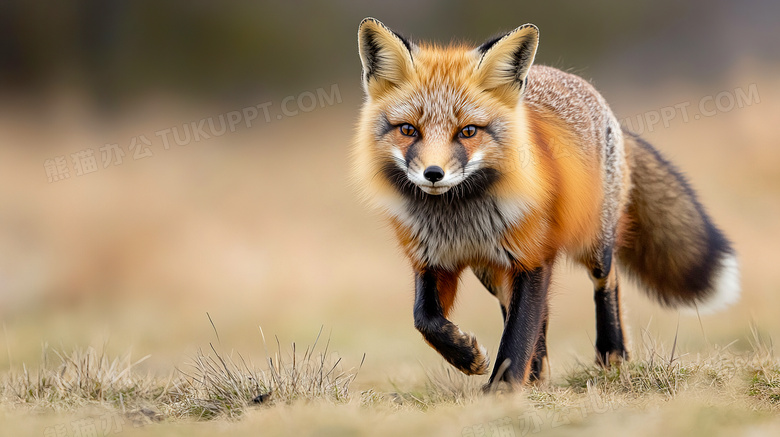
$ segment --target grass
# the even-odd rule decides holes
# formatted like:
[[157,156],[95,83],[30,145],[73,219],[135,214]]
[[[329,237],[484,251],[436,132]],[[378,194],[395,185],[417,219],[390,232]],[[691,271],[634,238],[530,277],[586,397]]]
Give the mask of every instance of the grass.
[[0,384],[0,408],[70,414],[91,409],[118,414],[135,424],[219,423],[252,423],[258,412],[299,417],[329,423],[341,432],[357,425],[356,435],[368,433],[368,424],[341,423],[341,416],[373,423],[393,417],[417,417],[421,414],[451,421],[447,426],[465,435],[498,435],[509,430],[554,432],[596,427],[604,417],[629,417],[657,409],[671,409],[670,420],[679,417],[679,410],[699,406],[684,417],[692,423],[720,423],[725,430],[735,422],[765,423],[776,418],[780,408],[780,365],[770,346],[756,338],[751,351],[742,353],[715,347],[705,355],[675,355],[675,346],[668,350],[648,338],[635,359],[607,369],[582,361],[550,381],[539,383],[519,392],[484,396],[479,389],[486,379],[465,376],[447,366],[427,370],[423,383],[392,382],[395,391],[355,390],[353,384],[361,363],[347,369],[335,353],[329,352],[329,339],[318,352],[319,335],[313,344],[301,352],[294,343],[285,350],[277,339],[274,351],[260,368],[245,360],[240,353],[224,353],[211,344],[206,351],[199,350],[186,366],[163,378],[137,370],[146,357],[133,361],[129,355],[110,357],[92,347],[66,352],[44,346],[40,367],[3,375]]
[[350,400],[349,386],[357,375],[357,370],[342,370],[341,359],[329,353],[329,339],[322,352],[315,352],[321,335],[317,335],[317,340],[300,355],[294,342],[289,352],[284,354],[277,338],[277,353],[267,358],[267,367],[261,370],[246,361],[240,353],[228,354],[221,353],[210,343],[208,351],[199,350],[184,369],[177,369],[165,378],[139,373],[135,368],[149,356],[133,361],[129,355],[111,358],[93,348],[77,349],[65,353],[45,345],[42,352],[42,365],[31,372],[25,364],[20,374],[10,373],[4,377],[0,386],[0,399],[3,404],[39,410],[70,411],[87,407],[96,407],[117,410],[127,415],[143,414],[156,420],[164,418],[206,420],[221,418],[237,419],[252,405],[270,405],[303,401],[324,400],[338,404]]

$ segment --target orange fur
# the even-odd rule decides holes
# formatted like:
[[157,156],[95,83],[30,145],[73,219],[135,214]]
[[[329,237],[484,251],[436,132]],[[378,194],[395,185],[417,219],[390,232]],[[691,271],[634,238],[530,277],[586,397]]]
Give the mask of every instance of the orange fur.
[[[615,259],[646,284],[663,304],[728,304],[738,295],[738,267],[731,245],[708,218],[684,178],[653,147],[622,129],[604,99],[586,80],[550,67],[533,65],[539,38],[538,28],[526,24],[477,48],[462,46],[414,45],[369,17],[360,24],[359,41],[366,101],[362,108],[353,153],[354,179],[368,201],[385,213],[416,274],[415,325],[427,341],[451,363],[466,373],[485,373],[488,361],[483,348],[446,318],[456,299],[458,275],[469,266],[488,290],[500,300],[507,325],[496,360],[509,363],[507,375],[494,368],[492,377],[519,384],[541,376],[546,358],[547,294],[552,267],[557,256],[563,253],[588,268],[595,287],[598,338],[596,342],[598,361],[607,364],[628,357],[622,325]],[[687,242],[682,249],[669,250],[678,240]]]
[[[400,83],[372,89],[362,113],[355,145],[355,178],[368,199],[387,211],[403,200],[380,174],[382,165],[392,159],[386,146],[395,145],[404,155],[413,141],[394,131],[384,142],[377,143],[370,120],[375,120],[385,113],[391,126],[409,122],[423,132],[418,154],[423,166],[439,165],[446,170],[448,162],[452,160],[451,144],[460,127],[471,124],[484,125],[497,118],[505,118],[510,129],[504,134],[514,147],[508,149],[483,147],[487,135],[481,131],[473,138],[462,141],[469,159],[478,151],[484,152],[484,160],[500,169],[501,178],[491,192],[496,196],[509,202],[522,198],[533,209],[505,235],[506,244],[522,255],[521,264],[531,267],[551,258],[561,250],[577,253],[584,251],[593,243],[598,231],[601,194],[600,164],[596,156],[583,154],[582,142],[587,140],[580,137],[552,111],[524,105],[511,106],[503,89],[484,91],[479,84],[484,79],[474,73],[479,60],[470,48],[458,45],[447,47],[423,45],[415,52],[413,71],[407,72]],[[451,100],[463,103],[454,107],[451,113],[438,117],[432,106],[441,103],[443,93],[451,93]],[[410,233],[399,220],[391,220],[402,247],[407,249],[415,244]]]
[[444,316],[447,317],[454,305],[457,293],[458,283],[459,277],[462,269],[458,269],[460,270],[443,272],[438,275],[438,292],[440,303],[442,307]]

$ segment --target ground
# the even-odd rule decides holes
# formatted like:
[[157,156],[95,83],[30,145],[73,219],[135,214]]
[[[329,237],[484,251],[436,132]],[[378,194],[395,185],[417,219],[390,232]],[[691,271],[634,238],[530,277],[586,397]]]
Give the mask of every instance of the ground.
[[[702,97],[757,83],[761,102],[706,117],[660,123],[643,135],[686,172],[714,220],[732,238],[741,260],[743,293],[738,305],[718,314],[696,317],[661,308],[630,285],[624,288],[625,323],[630,329],[632,361],[607,372],[593,364],[594,318],[591,287],[585,272],[561,262],[554,278],[549,340],[551,367],[549,382],[515,393],[483,396],[478,391],[485,378],[461,376],[423,342],[412,323],[412,275],[386,227],[360,204],[348,182],[348,151],[359,96],[345,92],[339,104],[166,150],[154,132],[225,112],[224,108],[137,110],[138,116],[96,132],[67,94],[44,128],[21,109],[0,117],[0,144],[0,162],[9,163],[0,174],[0,314],[3,324],[0,352],[0,418],[3,434],[40,436],[257,434],[304,435],[431,435],[491,436],[612,434],[622,430],[634,435],[777,435],[780,425],[780,365],[772,353],[772,340],[780,337],[780,271],[776,268],[780,205],[780,136],[775,126],[780,111],[772,98],[780,88],[776,78],[747,77],[719,88],[684,83],[628,93],[606,92],[620,119],[689,101],[693,111]],[[105,166],[92,173],[49,183],[43,162],[109,143],[127,144],[143,133],[152,143],[152,155]],[[477,336],[494,358],[502,328],[498,303],[469,275],[464,277],[453,321]]]

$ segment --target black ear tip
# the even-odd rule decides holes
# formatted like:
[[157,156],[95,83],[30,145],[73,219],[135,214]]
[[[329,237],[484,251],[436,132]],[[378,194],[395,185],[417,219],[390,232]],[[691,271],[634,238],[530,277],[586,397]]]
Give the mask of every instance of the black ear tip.
[[526,29],[530,29],[536,34],[537,38],[540,32],[539,29],[536,25],[531,23],[527,23],[517,28],[516,31],[520,31]]
[[359,30],[363,28],[366,25],[370,23],[375,25],[382,26],[384,25],[378,20],[372,17],[366,17],[360,22],[359,26]]

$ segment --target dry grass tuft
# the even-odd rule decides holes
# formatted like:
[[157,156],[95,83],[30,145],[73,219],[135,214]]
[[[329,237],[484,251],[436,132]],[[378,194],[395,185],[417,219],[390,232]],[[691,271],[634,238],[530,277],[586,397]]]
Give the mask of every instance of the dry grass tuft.
[[136,372],[136,366],[149,356],[133,362],[128,355],[112,359],[92,348],[74,350],[67,354],[44,345],[42,365],[31,373],[25,365],[21,374],[8,374],[0,384],[0,401],[5,404],[60,411],[92,406],[118,410],[131,418],[139,412],[158,421],[161,417],[207,419],[240,417],[251,405],[268,405],[306,400],[321,400],[337,403],[347,402],[350,398],[349,386],[357,375],[357,370],[342,370],[341,359],[328,352],[329,339],[322,352],[315,353],[319,334],[315,343],[299,355],[294,342],[286,357],[277,338],[277,353],[267,358],[268,368],[260,371],[236,352],[237,360],[231,355],[221,354],[212,344],[208,354],[199,349],[186,371],[178,370],[166,379],[159,379],[149,374],[143,375]]
[[385,396],[373,394],[371,398],[375,403],[384,400],[389,400],[398,405],[409,405],[425,411],[432,407],[445,404],[454,405],[468,405],[482,396],[481,386],[488,381],[486,377],[468,376],[444,363],[441,367],[425,370],[426,376],[425,382],[420,386],[409,389],[402,388],[400,383],[390,381],[396,391]]
[[[147,356],[133,362],[129,354],[112,359],[92,348],[74,350],[69,353],[52,349],[48,345],[44,345],[42,353],[42,364],[36,371],[30,371],[24,364],[21,374],[10,374],[3,380],[0,390],[3,401],[57,410],[67,410],[97,403],[118,408],[138,407],[159,402],[166,394],[167,385],[161,384],[149,375],[138,375],[134,368],[149,357]],[[52,355],[56,358],[57,362],[52,362]]]
[[776,407],[780,407],[780,367],[776,365],[771,368],[763,368],[755,370],[750,381],[750,387],[749,394],[764,402]]
[[237,352],[238,360],[229,355],[223,356],[211,345],[212,356],[199,351],[191,364],[192,371],[180,371],[183,377],[169,393],[176,415],[203,418],[212,418],[224,416],[233,418],[239,416],[252,404],[290,403],[301,400],[324,400],[336,403],[344,403],[350,399],[349,387],[357,375],[357,371],[341,370],[341,358],[328,357],[329,339],[321,353],[314,354],[322,331],[321,329],[315,342],[299,356],[294,342],[291,347],[289,357],[285,358],[277,337],[277,351],[275,355],[267,358],[268,369],[260,372],[250,364]]
[[565,385],[575,392],[584,393],[597,393],[606,398],[622,396],[625,400],[640,399],[649,395],[660,395],[663,399],[672,400],[682,393],[704,393],[721,398],[742,398],[755,408],[768,407],[772,409],[780,407],[780,364],[774,356],[772,346],[762,340],[754,328],[752,350],[741,353],[730,350],[731,344],[724,347],[713,347],[712,351],[703,356],[675,355],[675,346],[668,350],[647,336],[643,337],[643,352],[639,357],[608,369],[602,367],[580,363],[578,367],[565,374]]
[[776,409],[780,409],[780,362],[774,359],[773,349],[773,345],[770,339],[768,344],[762,340],[756,329],[753,329],[753,349],[757,351],[758,359],[755,360],[746,368],[750,374],[748,394],[758,400],[764,405]]

